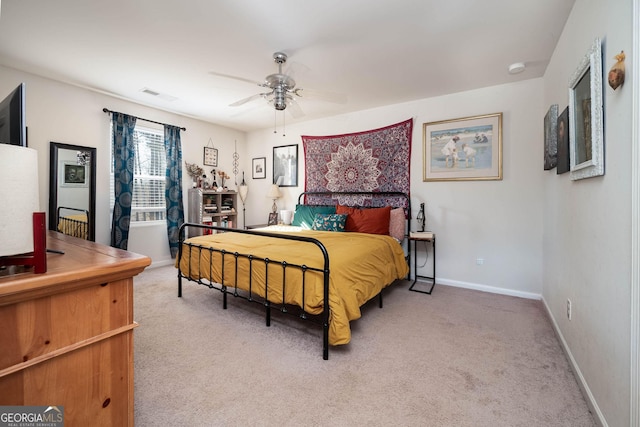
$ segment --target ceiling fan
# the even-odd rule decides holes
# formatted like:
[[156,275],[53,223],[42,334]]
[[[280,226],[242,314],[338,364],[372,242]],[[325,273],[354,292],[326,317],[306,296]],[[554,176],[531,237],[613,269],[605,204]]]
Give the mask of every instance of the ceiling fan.
[[331,93],[324,94],[320,92],[296,87],[296,82],[292,75],[283,73],[283,65],[287,62],[288,56],[282,52],[275,52],[273,55],[274,62],[278,65],[278,72],[270,75],[266,76],[263,82],[257,82],[240,77],[214,72],[209,73],[213,75],[234,79],[254,84],[269,90],[239,100],[228,105],[232,107],[240,106],[254,100],[262,98],[266,100],[278,111],[282,111],[288,108],[291,113],[294,117],[300,117],[304,115],[300,107],[296,101],[296,98],[317,98],[332,102],[342,103],[346,102],[346,97],[342,95]]

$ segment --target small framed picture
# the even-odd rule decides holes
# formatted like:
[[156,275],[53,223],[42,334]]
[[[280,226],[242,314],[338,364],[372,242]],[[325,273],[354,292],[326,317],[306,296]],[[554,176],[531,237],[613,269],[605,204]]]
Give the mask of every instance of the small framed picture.
[[259,158],[252,158],[252,179],[266,179],[266,157]]
[[272,212],[270,213],[269,214],[268,225],[277,225],[278,221],[278,213],[276,212]]
[[544,118],[544,170],[551,170],[557,166],[557,153],[558,149],[557,132],[558,108],[558,104],[552,104]]
[[209,166],[217,167],[218,165],[218,150],[212,147],[204,147],[203,162],[204,165]]
[[62,187],[86,187],[88,186],[86,169],[88,167],[85,165],[78,164],[74,162],[62,162],[60,181]]

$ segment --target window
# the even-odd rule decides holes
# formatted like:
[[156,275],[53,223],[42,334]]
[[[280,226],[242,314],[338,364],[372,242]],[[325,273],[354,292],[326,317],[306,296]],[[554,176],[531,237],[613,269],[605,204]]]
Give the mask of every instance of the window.
[[[136,126],[134,133],[135,153],[134,176],[134,190],[132,203],[131,224],[152,221],[164,221],[166,213],[165,190],[166,160],[163,131]],[[111,162],[110,205],[112,210],[115,201],[113,181],[113,160]],[[111,144],[111,155],[113,159],[113,138]]]

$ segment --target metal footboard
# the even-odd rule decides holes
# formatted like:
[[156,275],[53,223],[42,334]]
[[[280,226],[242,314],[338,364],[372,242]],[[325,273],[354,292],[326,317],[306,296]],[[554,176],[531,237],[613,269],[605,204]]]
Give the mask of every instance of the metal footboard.
[[[180,241],[178,259],[182,261],[183,251],[188,250],[189,264],[186,271],[178,270],[178,297],[182,296],[182,278],[223,292],[223,308],[227,309],[227,296],[230,295],[263,305],[265,309],[266,327],[271,325],[271,310],[275,309],[283,313],[321,324],[323,332],[323,359],[328,360],[329,342],[329,321],[330,317],[329,298],[329,256],[325,247],[318,239],[302,236],[235,229],[191,223],[184,223],[180,229]],[[228,251],[223,248],[206,247],[184,241],[187,227],[195,227],[209,229],[218,232],[247,234],[265,236],[276,239],[287,240],[294,240],[308,243],[311,250],[319,250],[323,257],[324,263],[322,268],[313,267],[292,263],[287,260],[279,260],[260,257],[254,255]],[[306,312],[306,280],[309,272],[320,272],[323,277],[323,306],[322,313],[315,315]],[[286,303],[286,283],[287,271],[300,270],[302,277],[302,302],[299,307]],[[221,284],[201,278],[201,251],[207,251],[211,261],[214,253],[220,254]],[[265,297],[254,291],[253,282],[253,269],[257,264],[264,265],[265,271]],[[272,268],[282,268],[282,283],[270,283],[268,271]],[[240,259],[247,260],[249,267],[248,277],[238,277],[238,263]],[[235,269],[233,285],[226,283],[229,272],[225,271],[226,263],[230,258]],[[282,301],[273,301],[269,296],[269,288],[280,287],[282,297]],[[208,263],[209,272],[208,276],[213,277],[213,263]],[[197,265],[194,265],[192,254],[197,251]],[[191,279],[192,275],[199,279]]]

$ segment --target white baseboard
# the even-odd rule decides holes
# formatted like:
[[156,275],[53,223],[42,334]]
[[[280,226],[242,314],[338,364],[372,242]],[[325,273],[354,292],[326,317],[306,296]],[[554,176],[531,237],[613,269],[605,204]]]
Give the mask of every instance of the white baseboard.
[[596,421],[600,426],[607,427],[608,425],[584,377],[566,341],[563,336],[557,323],[544,297],[542,301],[548,316],[551,322],[555,332],[561,344],[561,346],[569,362],[571,368],[576,378],[578,384]]
[[165,266],[174,265],[175,265],[175,260],[170,258],[158,261],[152,261],[151,265],[146,268],[151,269]]
[[528,292],[518,291],[511,289],[501,288],[480,284],[437,278],[436,283],[439,285],[443,285],[475,290],[492,293],[512,296],[529,299],[534,299],[538,300],[542,299],[542,295]]

